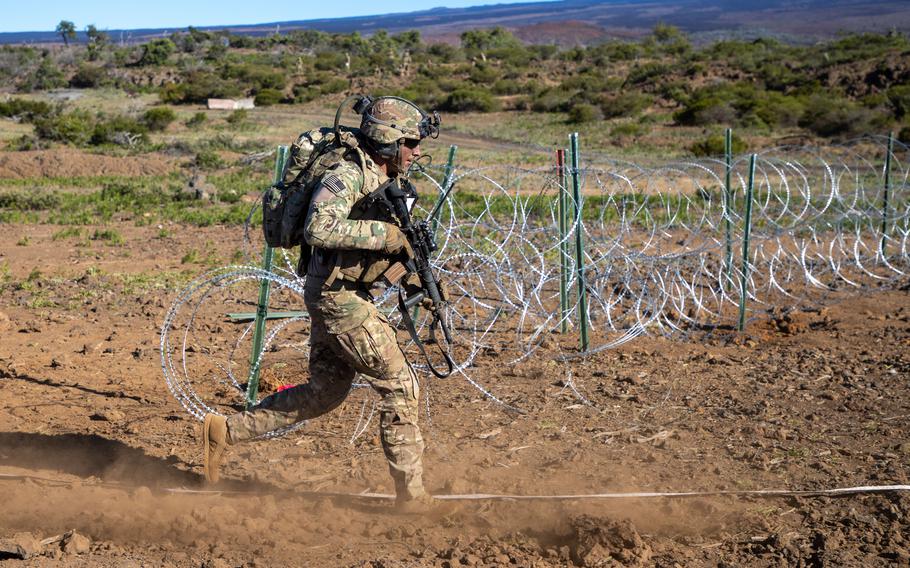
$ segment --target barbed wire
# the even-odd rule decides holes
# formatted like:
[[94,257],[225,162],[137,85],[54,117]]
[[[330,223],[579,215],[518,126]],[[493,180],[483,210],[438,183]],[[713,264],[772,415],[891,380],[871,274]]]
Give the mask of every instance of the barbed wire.
[[[734,329],[744,290],[747,322],[770,312],[812,306],[836,293],[894,286],[906,281],[910,260],[910,193],[907,146],[898,143],[890,156],[890,187],[885,191],[885,139],[866,138],[832,148],[780,147],[755,155],[750,242],[744,247],[746,197],[749,187],[749,156],[740,156],[732,162],[730,193],[725,192],[726,162],[716,159],[681,161],[648,168],[631,163],[599,159],[578,170],[581,203],[576,203],[563,175],[554,168],[524,168],[507,165],[457,167],[449,181],[457,187],[440,210],[434,268],[447,283],[450,299],[447,311],[456,338],[452,350],[456,373],[492,401],[516,411],[470,372],[476,358],[493,353],[512,366],[542,353],[559,361],[590,356],[651,333],[672,337]],[[224,267],[201,276],[176,296],[161,331],[162,367],[168,389],[197,420],[227,403],[242,404],[245,384],[240,379],[255,364],[264,370],[293,368],[286,378],[299,382],[306,374],[307,315],[269,322],[262,351],[251,357],[251,325],[236,327],[233,342],[222,341],[226,306],[245,306],[254,312],[259,281],[269,280],[273,290],[269,311],[303,309],[304,280],[296,275],[294,251],[282,250],[270,271],[254,266],[261,242],[249,228],[244,234],[250,265]],[[579,278],[586,293],[592,340],[587,351],[564,348],[551,337],[579,320]],[[442,187],[443,167],[418,173],[422,196],[416,216],[426,215],[446,188]],[[378,289],[376,303],[395,325],[399,324],[394,289]],[[560,231],[559,193],[566,195],[565,230]],[[426,372],[411,344],[404,348],[417,369]],[[364,402],[352,442],[366,429]],[[570,375],[566,383],[581,401],[591,406]],[[568,301],[561,303],[561,282]],[[418,318],[419,332],[428,322]],[[574,247],[579,235],[584,247]]]

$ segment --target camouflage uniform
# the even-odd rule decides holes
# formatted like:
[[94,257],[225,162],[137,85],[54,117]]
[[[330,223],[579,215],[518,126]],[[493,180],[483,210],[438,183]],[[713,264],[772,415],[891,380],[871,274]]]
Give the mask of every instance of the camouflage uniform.
[[371,211],[352,211],[356,203],[388,179],[366,153],[358,150],[363,169],[355,163],[345,160],[325,172],[317,188],[305,223],[305,240],[316,248],[308,266],[305,299],[311,322],[309,382],[269,396],[253,409],[229,417],[227,423],[231,443],[249,439],[281,427],[319,416],[337,407],[346,397],[356,374],[362,374],[382,398],[380,409],[381,440],[399,499],[415,499],[424,495],[421,458],[424,446],[418,423],[419,380],[398,345],[396,330],[372,302],[368,289],[392,263],[384,252],[390,220],[358,220],[350,218],[376,219],[380,215]]

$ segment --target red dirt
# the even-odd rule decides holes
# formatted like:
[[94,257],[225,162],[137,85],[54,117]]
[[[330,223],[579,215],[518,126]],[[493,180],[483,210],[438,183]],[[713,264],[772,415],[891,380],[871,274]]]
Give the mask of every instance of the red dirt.
[[[656,499],[547,502],[476,501],[424,515],[395,515],[386,502],[329,496],[328,492],[392,491],[373,423],[365,436],[348,443],[365,397],[374,397],[361,388],[337,411],[284,438],[240,446],[225,466],[221,494],[172,494],[168,488],[202,489],[199,423],[186,414],[164,387],[157,348],[159,327],[177,287],[130,289],[120,275],[203,269],[201,265],[180,265],[182,253],[210,240],[226,262],[239,243],[239,229],[174,227],[175,237],[157,238],[157,229],[118,225],[127,245],[116,247],[51,240],[59,226],[7,225],[0,236],[0,265],[9,264],[10,280],[0,294],[0,481],[6,497],[0,521],[0,540],[27,531],[38,541],[74,530],[90,540],[87,553],[52,542],[27,564],[11,559],[0,564],[80,566],[482,566],[822,566],[909,565],[910,497],[906,494],[818,497]],[[506,412],[459,379],[430,380],[432,421],[425,419],[427,484],[433,492],[534,494],[782,488],[817,489],[846,486],[908,483],[910,399],[910,306],[907,288],[845,297],[825,308],[776,314],[743,338],[724,333],[673,339],[645,338],[583,361],[555,364],[553,346],[526,363],[508,366],[493,351],[480,359],[471,373],[500,396],[527,411],[525,416]],[[562,384],[565,368],[597,409],[584,405]],[[552,340],[571,350],[576,338],[554,336]],[[43,275],[17,290],[36,267]],[[15,246],[27,233],[29,246]]]

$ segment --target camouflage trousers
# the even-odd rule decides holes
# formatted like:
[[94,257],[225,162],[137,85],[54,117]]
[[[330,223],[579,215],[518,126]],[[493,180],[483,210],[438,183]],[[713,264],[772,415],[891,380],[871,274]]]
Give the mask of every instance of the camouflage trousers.
[[235,443],[253,438],[281,427],[320,416],[339,406],[347,397],[356,374],[362,374],[380,396],[380,439],[395,485],[397,496],[401,499],[413,499],[425,493],[422,481],[422,456],[424,445],[418,424],[419,386],[417,377],[398,345],[396,331],[363,292],[348,291],[326,292],[308,286],[305,298],[311,321],[309,372],[310,377],[307,383],[273,394],[248,411],[229,416],[227,423],[230,440]]

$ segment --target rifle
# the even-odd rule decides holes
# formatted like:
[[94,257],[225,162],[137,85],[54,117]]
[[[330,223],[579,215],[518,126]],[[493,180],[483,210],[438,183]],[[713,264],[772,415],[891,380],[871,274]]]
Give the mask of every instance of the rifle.
[[[407,260],[405,267],[419,276],[421,291],[406,298],[401,287],[399,287],[398,307],[410,335],[427,362],[432,373],[439,378],[447,378],[456,367],[450,355],[452,341],[450,331],[444,317],[445,300],[441,297],[439,281],[433,272],[429,257],[438,247],[427,220],[412,222],[410,210],[417,197],[417,190],[407,178],[393,178],[374,191],[370,198],[375,202],[381,204],[397,219],[414,252],[414,257]],[[424,342],[420,339],[409,311],[413,307],[423,302],[428,297],[431,303],[430,343],[436,343],[446,363],[447,369],[443,371],[438,370],[433,364],[426,352]],[[436,339],[436,328],[441,330],[446,342],[445,349]],[[433,218],[437,212],[435,208],[429,218]],[[438,203],[443,203],[448,191]]]

